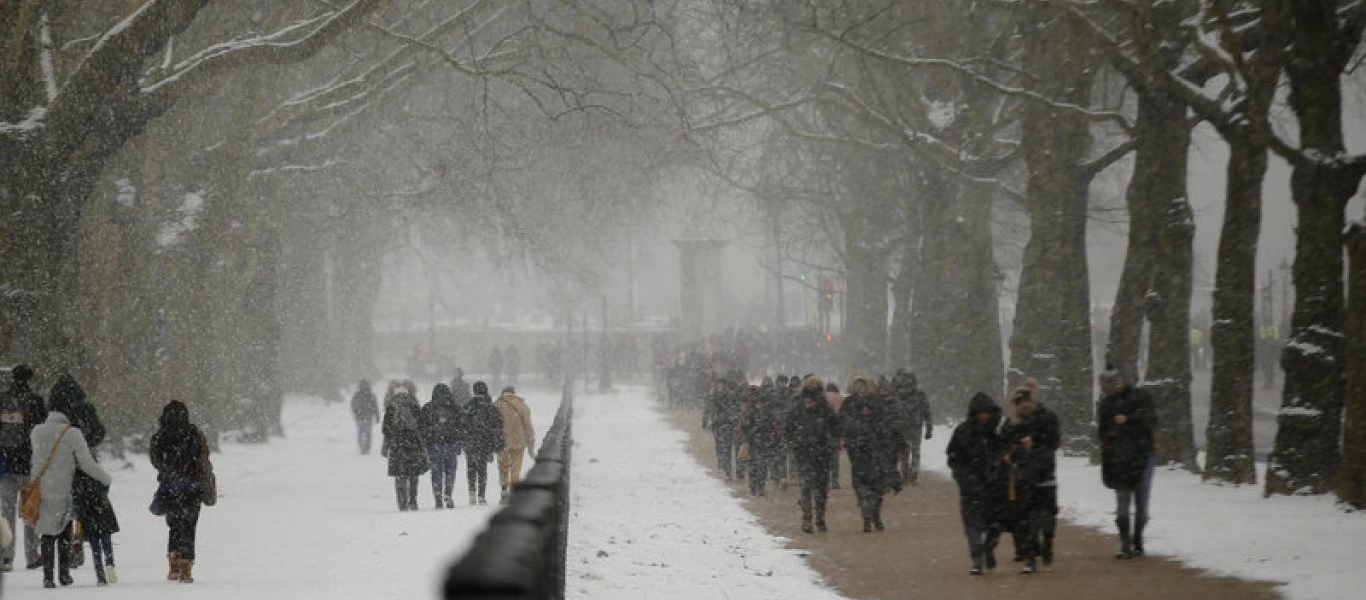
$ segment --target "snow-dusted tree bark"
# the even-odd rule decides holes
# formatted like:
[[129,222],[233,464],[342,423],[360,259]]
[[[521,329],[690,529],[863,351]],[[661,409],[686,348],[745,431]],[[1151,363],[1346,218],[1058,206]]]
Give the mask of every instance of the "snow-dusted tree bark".
[[1358,2],[1348,8],[1333,0],[1277,0],[1293,8],[1282,13],[1294,17],[1267,26],[1287,29],[1292,40],[1286,51],[1285,72],[1290,84],[1289,103],[1299,123],[1300,151],[1290,155],[1293,165],[1291,192],[1298,211],[1296,253],[1292,272],[1295,294],[1290,334],[1280,359],[1286,376],[1275,444],[1270,458],[1265,490],[1267,494],[1320,494],[1332,491],[1339,467],[1341,422],[1345,390],[1346,353],[1343,272],[1343,237],[1346,205],[1356,193],[1366,169],[1366,157],[1348,157],[1344,144],[1341,77],[1357,52],[1366,22],[1366,5]]
[[1343,436],[1342,467],[1339,475],[1338,496],[1342,501],[1359,510],[1366,509],[1366,222],[1356,222],[1348,231],[1346,237],[1349,255],[1349,298],[1347,318],[1347,387]]
[[[1088,212],[1088,185],[1094,174],[1085,162],[1092,144],[1088,118],[1052,103],[1030,102],[1023,109],[1021,141],[1028,175],[1027,193],[1031,235],[1024,252],[1010,351],[1010,380],[1016,384],[1029,375],[1039,380],[1041,398],[1057,411],[1061,422],[1064,452],[1070,455],[1088,455],[1095,436],[1091,432],[1093,375],[1090,324],[1089,275],[1087,270],[1086,231]],[[1024,45],[1022,62],[1029,76],[1029,87],[1047,98],[1077,106],[1089,106],[1097,59],[1072,24],[1059,18],[1046,2],[1027,2],[1020,27]]]

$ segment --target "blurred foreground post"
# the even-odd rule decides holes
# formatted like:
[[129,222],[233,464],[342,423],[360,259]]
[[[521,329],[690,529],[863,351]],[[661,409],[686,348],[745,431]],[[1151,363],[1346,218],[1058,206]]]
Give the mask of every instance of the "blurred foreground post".
[[1349,257],[1348,287],[1349,291],[1346,330],[1347,342],[1347,386],[1341,468],[1338,487],[1339,499],[1357,509],[1366,509],[1366,222],[1357,222],[1348,228],[1346,239]]

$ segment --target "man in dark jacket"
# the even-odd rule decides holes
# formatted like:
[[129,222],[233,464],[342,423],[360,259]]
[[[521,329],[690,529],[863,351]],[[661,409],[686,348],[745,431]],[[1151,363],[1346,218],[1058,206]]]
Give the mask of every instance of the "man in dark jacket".
[[369,455],[372,441],[373,426],[380,416],[378,402],[370,383],[366,380],[361,380],[351,402],[351,407],[358,431],[358,444],[362,455]]
[[933,423],[930,414],[930,406],[925,393],[919,389],[915,375],[904,370],[897,373],[892,382],[892,394],[902,425],[907,446],[906,451],[899,458],[899,468],[904,480],[911,485],[918,485],[918,475],[920,468],[920,454],[922,434],[924,440],[932,439]]
[[886,530],[881,518],[882,498],[890,490],[900,493],[903,484],[897,466],[897,458],[905,443],[902,431],[897,425],[889,399],[878,396],[874,384],[865,378],[857,378],[850,386],[850,395],[843,404],[841,412],[846,450],[851,464],[852,481],[863,519],[863,532]]
[[[17,539],[16,518],[20,489],[29,481],[31,470],[31,431],[46,420],[48,412],[42,398],[32,392],[30,385],[35,372],[26,365],[17,365],[11,372],[11,386],[0,397],[0,458],[3,474],[0,478],[0,511],[15,536],[11,543],[0,549],[0,571],[7,572],[12,570],[16,551],[15,543]],[[26,568],[33,569],[40,567],[39,538],[32,527],[24,525]]]
[[458,470],[458,458],[460,454],[460,433],[462,410],[456,403],[450,387],[439,383],[434,389],[430,401],[422,407],[421,417],[428,455],[432,468],[431,479],[436,508],[454,509],[452,495]]
[[703,428],[711,430],[714,437],[718,468],[728,481],[734,479],[733,461],[735,433],[739,417],[739,388],[725,378],[718,379],[712,391],[703,415]]
[[470,505],[487,505],[486,494],[488,474],[488,465],[497,453],[505,449],[504,428],[502,418],[489,395],[487,384],[482,381],[476,381],[473,387],[473,395],[463,408],[460,437],[467,462],[467,475]]
[[[1154,433],[1158,425],[1154,401],[1147,392],[1124,383],[1116,369],[1108,367],[1100,379],[1103,396],[1097,410],[1098,431],[1102,447],[1102,472],[1104,485],[1115,491],[1117,500],[1116,521],[1120,536],[1121,549],[1116,558],[1126,559],[1144,555],[1143,532],[1149,517],[1149,500],[1155,466],[1154,449]],[[1130,504],[1135,504],[1135,514],[1131,525]]]
[[766,378],[765,382],[769,386],[758,389],[751,388],[749,398],[743,409],[739,428],[742,438],[749,448],[749,474],[751,496],[764,496],[768,476],[780,443],[782,422],[778,416],[777,395],[772,385],[772,381]]
[[1060,443],[1059,421],[1056,414],[1037,401],[1037,384],[1031,379],[1011,395],[1017,416],[1003,427],[1001,435],[1010,446],[1010,495],[1016,501],[1017,513],[1013,531],[1024,565],[1021,574],[1033,574],[1037,568],[1037,561],[1040,557],[1045,565],[1052,565],[1057,510],[1056,453]]
[[827,531],[825,515],[830,484],[831,464],[840,434],[840,417],[826,401],[823,381],[817,377],[809,376],[801,382],[797,407],[789,412],[784,428],[784,437],[788,442],[797,467],[799,479],[799,503],[802,513],[802,531],[809,534],[815,530],[823,533]]
[[956,427],[947,447],[947,461],[960,492],[960,511],[972,562],[971,575],[978,575],[996,568],[994,550],[1001,534],[1000,524],[1004,516],[1008,477],[1005,460],[1007,447],[998,434],[1002,410],[988,395],[979,392],[970,401],[967,420]]

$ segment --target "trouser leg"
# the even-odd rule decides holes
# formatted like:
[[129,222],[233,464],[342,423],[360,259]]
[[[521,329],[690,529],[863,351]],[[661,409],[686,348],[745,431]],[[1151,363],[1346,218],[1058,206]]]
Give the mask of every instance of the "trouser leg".
[[40,542],[40,555],[44,581],[51,582],[55,580],[54,573],[56,554],[56,536],[42,536]]
[[840,479],[841,453],[838,448],[833,451],[833,457],[831,461],[831,488],[840,489]]
[[170,532],[168,542],[168,553],[175,554],[183,559],[191,561],[195,560],[195,554],[197,527],[200,511],[199,504],[191,503],[167,513],[167,520]]
[[105,566],[103,552],[103,546],[99,536],[93,536],[88,539],[91,549],[91,556],[95,573],[98,581],[105,581]]
[[919,427],[917,430],[910,433],[908,438],[909,450],[909,475],[908,480],[913,483],[918,482],[918,476],[920,468],[921,452],[921,438],[919,434]]
[[732,441],[730,436],[717,433],[714,437],[718,469],[722,472],[727,479],[733,478],[732,463]]
[[69,572],[72,566],[74,557],[72,550],[72,527],[70,523],[56,538],[57,564],[58,577],[60,581],[70,578]]
[[16,527],[16,516],[19,491],[27,480],[28,476],[8,474],[0,478],[0,518],[3,518],[8,525],[11,532],[14,532],[14,538],[10,543],[0,548],[0,560],[14,560],[16,553],[16,544],[19,537],[19,531]]
[[467,454],[467,466],[466,470],[467,476],[467,486],[470,494],[477,494],[478,488],[477,486],[480,466],[482,464],[481,457],[473,454]]
[[521,480],[521,477],[526,448],[519,448],[514,450],[509,458],[509,468],[508,477],[509,485],[517,483]]
[[394,478],[395,493],[396,503],[400,511],[408,509],[407,488],[405,478],[400,476]]

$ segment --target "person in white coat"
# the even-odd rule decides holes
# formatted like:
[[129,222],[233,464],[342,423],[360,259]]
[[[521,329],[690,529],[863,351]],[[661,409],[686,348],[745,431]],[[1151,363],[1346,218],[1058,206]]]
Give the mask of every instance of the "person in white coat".
[[[107,486],[112,482],[111,476],[95,461],[80,429],[72,426],[67,415],[71,408],[65,399],[55,397],[50,401],[49,414],[45,422],[34,429],[31,435],[33,467],[32,476],[40,479],[40,509],[35,531],[40,537],[44,587],[68,586],[73,583],[70,573],[72,530],[74,518],[72,483],[78,469]],[[58,563],[58,579],[54,582],[54,562]]]

